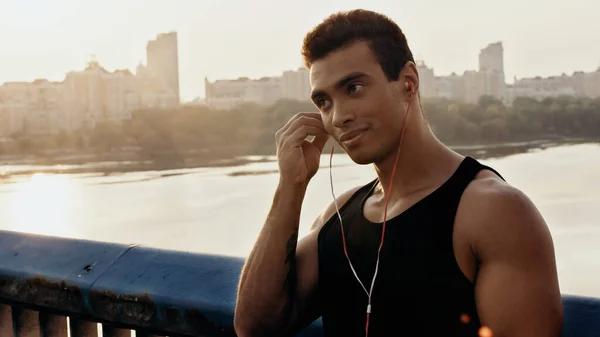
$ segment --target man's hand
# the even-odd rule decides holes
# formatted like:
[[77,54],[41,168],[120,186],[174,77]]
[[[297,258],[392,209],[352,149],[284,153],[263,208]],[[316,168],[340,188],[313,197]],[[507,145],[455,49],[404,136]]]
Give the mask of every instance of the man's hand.
[[[289,120],[287,124],[276,133],[277,154],[281,180],[285,182],[294,185],[306,186],[310,180],[316,173],[319,167],[322,150],[329,137],[323,125],[320,113],[313,113],[305,112],[297,114]],[[311,136],[315,137],[310,141],[305,138]]]

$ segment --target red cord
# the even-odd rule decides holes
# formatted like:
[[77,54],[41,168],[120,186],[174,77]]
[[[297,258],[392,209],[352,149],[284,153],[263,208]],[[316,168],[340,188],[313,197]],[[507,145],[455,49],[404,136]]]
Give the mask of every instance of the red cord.
[[[393,168],[390,182],[388,192],[385,199],[384,213],[384,217],[380,244],[378,250],[377,257],[377,261],[379,261],[380,253],[384,243],[386,225],[387,223],[387,211],[389,199],[390,197],[394,179],[401,150],[405,131],[407,118],[411,105],[414,94],[411,91],[411,94],[403,121],[403,126],[402,126],[400,143],[398,149]],[[346,244],[344,229],[342,224],[340,224],[342,235],[344,253],[346,257],[350,264],[351,264]],[[370,316],[370,311],[369,309],[366,316],[365,336],[368,337]],[[332,160],[334,152],[334,145],[332,145],[330,157],[330,169],[332,166]],[[368,308],[370,309],[371,300],[370,296],[369,299]],[[375,281],[375,274],[373,281]]]

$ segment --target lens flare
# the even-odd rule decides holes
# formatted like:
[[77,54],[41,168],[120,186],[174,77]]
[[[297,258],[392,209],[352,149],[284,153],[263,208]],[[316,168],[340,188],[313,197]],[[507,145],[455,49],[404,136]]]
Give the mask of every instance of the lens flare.
[[485,326],[484,326],[479,329],[479,336],[482,337],[493,337],[493,335],[492,331],[489,327]]

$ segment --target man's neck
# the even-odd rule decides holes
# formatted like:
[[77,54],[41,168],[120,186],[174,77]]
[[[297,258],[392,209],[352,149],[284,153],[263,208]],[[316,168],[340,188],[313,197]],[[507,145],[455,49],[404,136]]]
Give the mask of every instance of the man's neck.
[[[406,130],[395,173],[391,191],[391,199],[399,199],[418,191],[443,182],[456,168],[462,157],[441,143],[431,132],[427,126],[420,129]],[[374,164],[383,191],[387,196],[397,153],[397,147],[383,160]]]

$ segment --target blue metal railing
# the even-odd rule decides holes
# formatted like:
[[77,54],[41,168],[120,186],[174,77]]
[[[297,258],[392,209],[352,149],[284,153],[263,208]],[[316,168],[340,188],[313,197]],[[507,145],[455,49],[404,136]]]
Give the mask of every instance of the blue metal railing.
[[[154,335],[169,336],[183,335],[192,336],[235,336],[232,326],[237,284],[244,259],[155,249],[137,246],[43,236],[4,231],[0,231],[0,303],[0,336],[49,336],[66,337],[68,325],[72,337],[97,335],[99,322],[104,336],[131,336],[131,330],[135,330],[138,337]],[[565,314],[564,337],[600,336],[600,299],[564,296]],[[318,321],[302,332],[302,336],[323,336]]]

